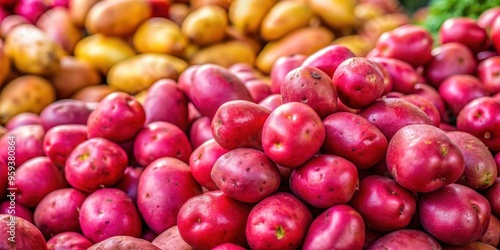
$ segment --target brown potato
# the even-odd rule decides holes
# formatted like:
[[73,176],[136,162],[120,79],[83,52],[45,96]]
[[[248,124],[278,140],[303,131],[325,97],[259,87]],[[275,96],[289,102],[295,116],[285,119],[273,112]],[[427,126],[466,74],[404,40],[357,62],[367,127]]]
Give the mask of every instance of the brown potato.
[[71,98],[71,99],[82,100],[80,101],[91,102],[98,102],[104,98],[104,97],[113,92],[117,90],[107,85],[96,85],[94,86],[88,86],[81,89],[74,94]]
[[345,46],[346,47],[353,52],[356,56],[361,57],[366,56],[369,51],[373,48],[375,44],[373,40],[367,38],[367,37],[360,35],[349,35],[347,36],[339,37],[332,42],[332,44],[336,44]]
[[95,4],[101,0],[69,0],[69,10],[71,19],[74,24],[80,27],[83,27],[84,25],[87,14],[94,4]]
[[203,6],[210,5],[216,5],[222,8],[227,12],[231,4],[232,0],[191,0],[189,1],[192,8],[195,9],[199,8]]
[[126,92],[130,94],[135,94],[150,87],[154,82],[160,79],[167,78],[177,80],[181,72],[188,67],[187,63],[181,59],[169,55],[156,53],[145,53],[130,58],[115,65],[111,68],[107,76],[107,83],[118,90]]
[[50,75],[55,73],[59,68],[59,63],[63,50],[60,46],[39,28],[30,24],[21,24],[14,27],[8,34],[5,40],[4,49],[5,53],[10,57],[14,65],[19,71],[23,73],[43,75]]
[[92,66],[89,62],[81,60],[71,56],[64,56],[61,60],[60,70],[50,79],[56,91],[57,96],[59,99],[63,99],[68,98],[79,90],[87,86],[91,86],[101,84],[102,80],[98,70]]
[[259,34],[260,26],[264,17],[277,1],[278,0],[233,0],[230,6],[228,14],[230,22],[239,30],[245,33],[252,34]]
[[48,105],[56,100],[55,92],[50,82],[41,77],[33,75],[26,75],[17,78],[6,85],[0,94],[0,124],[5,124],[13,117],[18,114],[25,112],[29,112],[38,114]]
[[45,12],[39,19],[36,24],[39,28],[43,30],[49,37],[60,45],[64,49],[68,52],[73,52],[73,50],[78,41],[82,39],[83,33],[76,25],[72,23],[70,17],[69,12],[66,8],[62,7],[56,7]]
[[25,17],[18,15],[10,15],[6,17],[0,22],[0,33],[1,37],[5,38],[10,31],[16,26],[20,24],[29,24],[29,22]]
[[217,64],[223,67],[228,67],[234,64],[239,63],[245,63],[251,65],[255,63],[256,54],[252,47],[246,43],[239,41],[227,41],[229,42],[220,43],[204,48],[200,50],[191,58],[190,63],[193,64],[205,64],[210,63]]
[[3,46],[3,42],[4,41],[0,40],[0,88],[2,87],[4,82],[8,77],[11,70],[10,61],[10,59],[5,55]]
[[180,27],[183,21],[190,11],[190,6],[186,5],[188,4],[180,3],[175,3],[171,5],[169,9],[169,19],[175,23]]
[[264,45],[260,37],[256,36],[251,36],[251,37],[239,30],[232,26],[229,26],[226,30],[226,35],[228,40],[235,40],[244,42],[251,46],[254,50],[256,52],[260,51]]
[[280,1],[273,6],[263,19],[260,30],[261,37],[266,41],[278,39],[297,29],[307,26],[313,15],[313,13],[309,7],[304,3],[293,1]]
[[179,26],[175,23],[165,18],[158,17],[149,19],[139,26],[133,37],[133,44],[137,51],[143,53],[163,53],[177,56],[181,56],[185,49],[188,43],[188,39],[182,34]]
[[216,43],[222,41],[225,36],[225,31],[228,25],[228,20],[226,12],[223,8],[215,5],[208,5],[199,8],[190,13],[184,20],[181,27],[181,32],[194,43],[200,45],[207,45]]
[[148,0],[114,0],[112,1],[101,1],[92,6],[88,12],[85,21],[85,28],[89,34],[101,34],[111,36],[125,36],[133,33],[140,24],[152,16],[151,5]]
[[88,62],[96,68],[98,68],[103,74],[107,74],[110,68],[117,63],[122,61],[135,55],[135,52],[128,43],[118,38],[95,34],[87,37],[79,41],[74,50],[75,57]]

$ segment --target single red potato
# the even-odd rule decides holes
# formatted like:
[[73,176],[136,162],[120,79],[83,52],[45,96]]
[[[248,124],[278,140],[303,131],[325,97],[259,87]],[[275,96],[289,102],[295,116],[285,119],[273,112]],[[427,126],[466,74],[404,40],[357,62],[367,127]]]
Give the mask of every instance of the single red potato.
[[212,249],[213,250],[243,250],[247,249],[243,247],[232,243],[224,243],[222,244],[217,246]]
[[34,222],[33,213],[32,209],[26,207],[18,203],[16,205],[14,198],[14,194],[9,194],[9,196],[7,196],[7,200],[3,201],[0,205],[0,214],[11,214],[24,219],[34,225],[35,224]]
[[485,250],[497,250],[497,248],[493,247],[492,246],[485,243],[480,242],[476,241],[477,242],[472,242],[460,245],[444,245],[443,243],[443,250],[478,250],[476,249]]
[[192,247],[184,241],[180,235],[177,224],[164,231],[152,240],[151,243],[161,249],[166,249],[187,250],[194,250],[194,248]]
[[434,105],[438,110],[442,118],[446,113],[446,107],[444,102],[438,91],[433,87],[427,84],[421,83],[417,83],[414,88],[415,89],[409,93],[411,94],[415,94],[421,96],[425,98],[434,104]]
[[401,229],[392,232],[380,238],[371,244],[366,250],[375,250],[384,249],[388,250],[411,249],[420,249],[437,250],[441,250],[442,248],[438,241],[437,241],[431,236],[424,232],[419,230],[409,229]]
[[114,188],[117,188],[125,192],[131,198],[135,205],[136,203],[137,205],[137,200],[138,184],[141,176],[145,168],[139,167],[128,166],[124,171],[124,174],[120,181],[114,185]]
[[478,24],[474,19],[466,17],[456,17],[452,18],[448,18],[441,26],[438,35],[439,43],[442,44],[453,42],[461,43],[468,47],[473,53],[477,53],[488,49],[490,42],[486,29],[482,28]]
[[[193,78],[194,74],[200,66],[201,65],[191,65],[182,72],[179,76],[178,82],[178,86],[185,94],[189,92],[191,87],[193,83]],[[189,100],[189,96],[187,95],[186,96]]]
[[490,27],[495,20],[500,14],[500,7],[494,7],[484,11],[477,19],[477,24],[481,27],[485,29],[491,28]]
[[63,99],[54,102],[50,104],[43,109],[40,114],[40,121],[46,132],[53,127],[60,125],[71,124],[78,124],[85,125],[89,116],[92,111],[91,107],[83,101],[71,99]]
[[[43,140],[45,132],[41,125],[33,124],[35,125],[27,125],[19,127],[9,131],[0,138],[0,148],[4,149],[0,151],[0,160],[16,168],[20,166],[27,161],[38,156],[44,156],[43,145]],[[9,147],[16,150],[9,150]]]
[[500,246],[500,221],[496,216],[492,214],[490,217],[490,220],[488,225],[488,229],[487,229],[485,234],[479,239],[479,241],[490,245],[497,248]]
[[268,109],[268,110],[272,111],[282,104],[282,98],[281,94],[272,94],[265,98],[261,101],[258,104]]
[[346,47],[342,45],[331,45],[319,50],[307,57],[303,62],[301,66],[311,66],[319,69],[325,73],[331,78],[339,65],[344,61],[349,58],[355,57],[355,54],[351,50]]
[[294,54],[296,55],[285,56],[279,57],[273,65],[271,69],[270,75],[271,83],[271,92],[274,94],[280,94],[281,84],[283,80],[290,71],[300,66],[304,61],[307,57],[301,54]]
[[190,157],[189,162],[190,169],[193,176],[197,182],[205,188],[209,190],[217,190],[219,189],[213,180],[211,176],[211,172],[214,165],[218,158],[230,151],[220,146],[214,139],[210,139],[204,143],[194,150]]
[[121,235],[119,236],[113,236],[106,239],[102,241],[96,243],[86,250],[101,250],[105,249],[122,250],[138,249],[145,250],[162,250],[150,242],[146,240],[131,236],[125,235]]
[[395,58],[375,57],[369,59],[373,61],[380,65],[386,70],[392,85],[391,91],[395,91],[407,94],[414,90],[416,84],[422,81],[420,81],[419,73],[408,63],[401,60]]
[[482,195],[488,200],[491,207],[492,214],[496,215],[498,218],[500,215],[500,199],[497,198],[500,197],[500,177],[497,177],[494,183],[490,187],[483,191],[482,190]]
[[244,82],[244,83],[251,95],[253,99],[257,104],[268,96],[272,94],[270,84],[269,82],[261,79],[255,79]]
[[480,62],[477,68],[477,74],[478,78],[482,81],[482,85],[486,88],[486,90],[492,94],[500,93],[500,79],[499,75],[500,69],[500,56],[493,56]]
[[34,225],[22,218],[12,215],[4,214],[0,214],[0,249],[12,250],[19,249],[42,250],[47,250],[46,242],[42,234],[38,228]]
[[59,250],[68,249],[79,250],[83,250],[87,249],[93,245],[91,241],[81,234],[80,233],[68,231],[55,235],[47,241],[47,246],[48,250]]
[[431,121],[433,126],[439,127],[441,123],[441,115],[437,108],[430,101],[423,97],[419,95],[415,94],[408,94],[410,95],[405,95],[401,97],[400,98],[409,102],[413,104],[426,113],[429,118]]
[[455,116],[459,113],[461,109],[474,99],[485,96],[489,96],[490,94],[483,84],[479,79],[474,76],[470,75],[458,74],[460,75],[454,75],[447,78],[441,83],[438,89],[440,95],[443,100],[447,105]]
[[75,148],[81,143],[87,140],[87,129],[86,125],[76,124],[68,124],[66,125],[58,125],[47,131],[44,137],[43,142],[43,149],[46,156],[49,157],[52,162],[58,166],[64,167],[65,164],[68,157]]
[[189,129],[189,137],[192,148],[193,149],[195,149],[205,142],[211,139],[213,139],[213,136],[211,126],[211,122],[210,118],[206,117],[205,115],[194,120]]
[[6,130],[11,130],[18,127],[25,125],[29,125],[40,124],[41,126],[41,121],[39,115],[34,113],[24,112],[26,113],[21,113],[15,116],[10,119],[9,120],[5,126]]

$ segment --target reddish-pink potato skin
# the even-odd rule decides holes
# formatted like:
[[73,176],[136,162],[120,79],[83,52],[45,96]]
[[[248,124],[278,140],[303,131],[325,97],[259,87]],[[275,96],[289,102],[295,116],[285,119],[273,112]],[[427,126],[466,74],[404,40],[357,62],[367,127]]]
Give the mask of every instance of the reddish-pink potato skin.
[[[17,249],[42,250],[47,250],[46,242],[42,234],[38,228],[34,225],[22,218],[11,215],[5,214],[0,214],[0,249],[13,250]],[[14,242],[7,239],[15,235]]]
[[187,107],[188,100],[183,91],[179,88],[174,80],[170,79],[161,79],[154,83],[148,90],[143,106],[146,116],[145,124],[157,121],[162,121],[169,122],[179,127],[183,131],[187,131],[188,127],[188,105]]
[[68,157],[64,168],[65,176],[69,184],[75,188],[85,192],[92,192],[102,186],[109,187],[115,184],[121,179],[128,164],[128,158],[126,153],[120,146],[113,142],[103,138],[92,138],[80,144],[74,149]]
[[500,221],[496,216],[492,214],[490,217],[490,219],[486,233],[479,239],[479,241],[490,245],[497,248],[500,246]]
[[451,132],[447,132],[446,134],[454,144],[458,146],[464,158],[465,167],[463,176],[458,179],[456,183],[464,185],[476,190],[484,189],[492,185],[498,175],[496,163],[492,155],[488,149],[479,139],[468,133],[460,131],[453,131]]
[[438,89],[440,95],[444,101],[451,110],[456,116],[464,106],[465,106],[471,101],[477,98],[485,96],[489,96],[489,92],[486,89],[482,82],[478,78],[474,77],[476,76],[459,74],[460,75],[454,75],[447,78],[441,83]]
[[9,214],[9,210],[11,214],[12,214],[22,218],[34,225],[33,210],[24,206],[18,203],[16,205],[14,200],[14,202],[11,206],[11,202],[12,202],[8,196],[8,200],[3,201],[0,205],[0,214]]
[[224,243],[222,244],[217,246],[212,249],[213,250],[245,250],[245,248],[241,246],[231,243]]
[[248,221],[246,227],[246,236],[249,244],[252,249],[297,249],[303,242],[307,232],[307,229],[314,220],[311,213],[304,203],[290,193],[279,192],[265,198],[253,207],[248,217]]
[[137,202],[138,208],[146,224],[156,233],[160,233],[176,224],[176,219],[182,205],[189,199],[202,193],[201,187],[196,181],[191,174],[189,166],[185,163],[175,158],[169,157],[164,157],[156,160],[146,167],[139,181]]
[[254,79],[244,82],[244,83],[251,95],[256,104],[257,103],[258,103],[264,99],[268,96],[272,94],[270,85],[271,84],[266,81],[261,79]]
[[[7,194],[7,189],[9,186],[9,165],[1,159],[0,160],[0,197],[1,197],[5,198],[8,193]],[[16,166],[12,166],[11,165],[10,170],[14,170]],[[16,177],[11,177],[11,179],[14,178]]]
[[500,102],[491,97],[480,97],[468,103],[459,113],[457,117],[457,129],[461,131],[467,132],[475,136],[479,139],[494,153],[500,152],[500,114]]
[[443,243],[443,250],[479,250],[496,250],[498,249],[494,247],[485,243],[480,242],[476,241],[477,242],[472,242],[456,246],[450,245],[444,245]]
[[126,193],[118,189],[112,188],[105,188],[94,191],[86,198],[81,207],[79,213],[79,220],[82,231],[85,237],[95,243],[102,241],[114,236],[123,235],[135,237],[140,237],[142,230],[142,221],[141,216],[130,198]]
[[43,140],[45,132],[42,126],[34,124],[36,125],[27,125],[19,127],[9,131],[0,138],[0,148],[5,149],[0,151],[0,159],[9,164],[9,150],[4,150],[13,144],[15,144],[15,157],[14,163],[16,168],[20,166],[27,161],[33,158],[40,156],[44,156],[43,145]]
[[280,92],[282,96],[282,103],[295,102],[301,102],[308,105],[322,118],[326,117],[326,116],[335,112],[337,108],[337,94],[335,86],[333,85],[331,77],[327,74],[319,69],[311,66],[301,66],[290,71],[282,82]]
[[125,192],[131,198],[135,205],[136,203],[137,205],[137,192],[139,180],[145,168],[141,167],[137,167],[129,166],[124,170],[124,175],[118,183],[113,186]]
[[150,242],[146,240],[139,238],[131,236],[125,235],[121,235],[119,236],[114,236],[106,239],[91,246],[86,250],[102,250],[106,249],[119,250],[130,250],[134,249],[149,250],[162,250]]
[[71,124],[80,124],[85,125],[89,116],[92,111],[88,105],[83,101],[71,99],[62,99],[64,100],[59,100],[50,104],[41,111],[40,116],[40,120],[43,127],[46,132],[53,127],[60,125]]
[[365,178],[360,181],[359,190],[355,192],[349,204],[360,213],[364,220],[367,227],[378,231],[389,232],[406,227],[410,222],[416,210],[416,199],[412,192],[404,188],[391,178],[377,175],[372,175]]
[[337,249],[338,250],[362,250],[365,239],[365,227],[363,219],[359,213],[350,206],[344,204],[340,204],[331,207],[315,218],[309,228],[302,247],[303,250]]
[[209,190],[217,190],[219,189],[213,180],[211,176],[211,172],[214,165],[218,158],[230,151],[221,147],[214,139],[210,139],[204,143],[194,150],[190,157],[189,162],[190,169],[193,176],[198,183]]
[[197,148],[202,144],[207,141],[214,138],[212,133],[211,122],[210,118],[204,116],[196,119],[194,121],[191,125],[189,131],[189,139],[193,150]]
[[37,125],[35,124],[41,125],[40,116],[34,113],[30,113],[26,112],[27,113],[21,113],[13,117],[9,120],[5,126],[6,130],[11,130],[18,127],[26,125]]
[[231,243],[243,246],[247,245],[245,230],[248,216],[252,207],[251,204],[243,203],[227,197],[221,190],[209,191],[192,198],[185,203],[180,210],[177,219],[178,230],[183,240],[194,248],[202,250],[207,249],[211,249],[223,243]]
[[64,167],[67,159],[71,152],[81,143],[87,140],[87,128],[85,125],[77,124],[69,124],[65,125],[58,125],[47,131],[44,137],[43,142],[43,149],[46,156],[49,157],[52,162],[58,166]]
[[442,249],[441,245],[431,236],[424,232],[419,230],[409,229],[401,229],[392,232],[380,238],[371,244],[366,250],[377,250],[384,249],[388,250],[411,249],[417,249],[438,250]]
[[500,56],[493,56],[480,62],[477,68],[477,75],[482,82],[483,86],[492,94],[500,93],[500,77],[497,75],[500,70]]
[[389,142],[393,136],[399,129],[412,124],[432,124],[432,122],[425,112],[419,109],[419,108],[407,101],[399,98],[384,98],[376,101],[369,106],[363,109],[359,114],[361,116],[377,127],[385,136]]
[[410,64],[398,59],[394,58],[377,57],[373,57],[369,59],[374,61],[383,67],[387,72],[392,83],[391,91],[395,91],[403,93],[409,93],[414,90],[415,85],[419,83],[419,74]]
[[295,54],[295,55],[279,57],[273,65],[271,69],[270,75],[271,83],[271,92],[274,94],[280,94],[281,84],[283,80],[290,71],[300,66],[304,61],[307,57],[301,54]]
[[258,104],[272,111],[282,104],[283,103],[281,94],[272,94],[265,98],[261,101]]
[[262,149],[262,129],[271,111],[255,103],[243,100],[234,100],[222,104],[215,114],[211,124],[212,133],[215,140],[221,146],[229,150],[243,147],[248,148]]
[[452,245],[459,245],[472,242],[481,238],[486,233],[490,218],[491,210],[487,199],[472,189],[459,184],[452,183],[434,191],[429,193],[422,194],[418,206],[419,219],[422,226],[427,232],[442,242]]
[[302,164],[315,154],[317,153],[323,143],[325,135],[325,130],[321,119],[314,110],[305,104],[297,102],[289,102],[281,105],[273,111],[271,113],[264,124],[262,132],[262,144],[264,152],[277,164],[287,167],[296,167]]
[[220,190],[229,197],[242,202],[251,203],[255,203],[277,191],[280,185],[281,177],[275,163],[268,158],[264,152],[255,149],[247,148],[238,148],[230,151],[218,158],[211,171],[211,178]]
[[108,95],[101,100],[95,109],[89,116],[87,121],[88,133],[89,138],[101,137],[116,142],[124,142],[132,139],[145,123],[146,115],[143,106],[132,96],[123,92],[115,92]]
[[187,98],[189,99],[189,95],[187,95],[192,87],[194,74],[198,69],[201,65],[192,65],[187,68],[179,75],[178,84],[179,89],[180,89],[185,93]]
[[414,88],[410,93],[410,94],[414,94],[419,95],[425,98],[433,103],[434,105],[438,110],[442,117],[445,115],[446,109],[445,103],[444,102],[438,91],[433,87],[427,84],[423,83],[417,83]]
[[445,132],[431,125],[417,124],[407,126],[399,130],[394,136],[389,143],[386,159],[387,167],[395,180],[402,186],[412,191],[421,192],[429,192],[440,188],[456,181],[464,174],[465,164],[464,158],[458,146],[452,142]]
[[354,53],[346,47],[342,45],[331,45],[319,50],[307,57],[304,61],[301,66],[311,66],[319,69],[325,73],[330,77],[332,77],[335,71],[340,64],[344,61],[349,58],[355,57]]
[[320,208],[328,208],[334,205],[346,203],[351,199],[359,184],[358,175],[358,171],[355,165],[347,160],[339,156],[322,154],[314,156],[304,164],[294,169],[291,175],[289,184],[292,191],[295,195],[310,205]]
[[193,250],[193,248],[183,240],[179,233],[178,227],[179,226],[175,225],[164,231],[152,240],[151,243],[156,246],[162,249],[166,249],[187,250]]
[[47,238],[60,233],[70,231],[80,232],[80,224],[78,218],[80,208],[86,198],[85,194],[73,188],[65,188],[63,189],[56,190],[50,193],[41,200],[34,211],[34,223],[44,235]]
[[135,158],[141,166],[146,167],[154,161],[163,157],[173,157],[187,163],[192,152],[191,144],[186,134],[177,126],[171,123],[162,121],[157,121],[148,124],[139,131],[134,142],[134,154]]
[[65,232],[55,235],[47,241],[47,246],[48,250],[86,250],[94,244],[92,242],[80,233],[74,232],[68,231],[70,232]]
[[322,121],[325,128],[326,136],[322,148],[322,152],[339,156],[351,161],[358,169],[367,169],[383,159],[388,146],[388,142],[386,138],[379,129],[364,118],[356,114],[345,112],[338,112],[328,116]]
[[494,183],[490,187],[483,191],[482,192],[483,196],[489,201],[491,208],[492,213],[498,217],[500,217],[500,199],[497,198],[500,197],[500,177],[497,177]]
[[434,126],[439,127],[439,126],[441,122],[441,115],[437,108],[430,101],[423,97],[419,95],[413,94],[409,94],[401,97],[401,99],[405,100],[413,104],[426,113],[429,118]]
[[442,44],[453,42],[461,43],[467,46],[473,53],[477,53],[482,51],[487,50],[490,45],[490,41],[486,30],[478,25],[475,19],[465,17],[457,17],[453,18],[449,18],[442,24],[438,34],[439,38],[439,43]]

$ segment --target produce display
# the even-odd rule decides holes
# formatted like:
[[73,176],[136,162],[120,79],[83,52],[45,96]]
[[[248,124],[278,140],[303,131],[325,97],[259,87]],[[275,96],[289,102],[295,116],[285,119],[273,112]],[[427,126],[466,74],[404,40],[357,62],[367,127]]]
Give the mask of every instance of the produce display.
[[[0,249],[60,250],[64,249],[227,250],[252,249],[362,250],[439,249],[499,249],[500,237],[500,4],[493,1],[430,0],[429,6],[409,13],[408,1],[363,0],[0,0],[0,229]],[[455,5],[455,12],[445,11]]]

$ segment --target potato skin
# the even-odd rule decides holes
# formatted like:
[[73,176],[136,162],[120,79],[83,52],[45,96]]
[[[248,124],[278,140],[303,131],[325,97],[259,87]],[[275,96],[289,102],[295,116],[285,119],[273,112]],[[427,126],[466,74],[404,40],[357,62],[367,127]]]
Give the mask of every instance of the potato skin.
[[252,46],[242,41],[232,40],[228,41],[219,43],[209,46],[203,48],[194,53],[194,54],[189,60],[192,65],[197,64],[215,64],[219,65],[223,67],[229,67],[235,64],[240,63],[245,63],[251,65],[253,65],[256,59],[256,53]]
[[10,58],[5,54],[4,49],[4,44],[2,40],[0,38],[0,89],[3,85],[5,80],[6,80],[10,73],[11,69],[11,65]]
[[391,250],[411,248],[420,249],[424,249],[441,250],[442,248],[440,244],[431,236],[425,232],[419,230],[409,229],[401,229],[392,232],[380,238],[371,244],[366,250],[371,250],[384,249]]
[[96,85],[94,86],[88,86],[83,88],[79,90],[70,97],[72,99],[79,100],[87,102],[93,102],[95,103],[100,101],[106,96],[110,94],[116,90],[108,85]]
[[194,10],[185,17],[181,26],[182,33],[192,42],[198,45],[204,46],[222,41],[226,34],[225,34],[228,24],[228,19],[226,11],[221,7],[214,5],[206,5]]
[[[32,125],[24,125],[8,131],[0,138],[0,146],[6,149],[9,145],[8,137],[11,136],[15,137],[16,141],[16,147],[15,168],[20,166],[27,161],[33,158],[44,155],[43,148],[43,140],[45,132],[42,126],[37,124]],[[8,160],[8,151],[3,149],[0,153],[0,160],[7,164]]]
[[86,237],[79,233],[73,232],[66,232],[55,235],[47,241],[47,244],[48,250],[66,249],[67,248],[74,249],[72,248],[81,249],[86,249],[93,245],[93,243],[88,239]]
[[87,86],[94,86],[100,84],[102,81],[100,73],[97,69],[92,66],[89,62],[76,58],[72,56],[65,56],[61,58],[59,71],[52,76],[50,80],[55,89],[58,99],[63,99],[68,98],[75,93],[80,90]]
[[276,4],[277,0],[233,0],[229,8],[228,16],[230,21],[235,28],[247,34],[258,34],[262,21],[264,17],[272,7]]
[[267,12],[262,21],[260,28],[260,36],[267,41],[278,39],[295,30],[307,26],[310,20],[313,16],[313,13],[309,7],[304,2],[296,1],[279,1]]
[[72,22],[79,27],[83,27],[85,23],[85,19],[88,13],[92,6],[102,0],[69,0],[69,11]]
[[66,125],[60,125],[53,128],[46,132],[43,141],[43,148],[45,155],[50,158],[53,163],[59,166],[65,167],[66,160],[75,147],[87,140],[87,128],[85,125],[71,124]]
[[160,248],[154,245],[150,242],[146,240],[137,237],[125,236],[114,236],[95,244],[89,247],[87,250],[108,250],[106,249],[121,250],[138,249],[145,250],[161,250]]
[[7,84],[0,93],[0,124],[6,124],[11,118],[20,113],[29,112],[38,114],[48,105],[56,100],[56,96],[55,91],[50,82],[41,77],[33,75],[25,75],[15,79]]
[[183,240],[179,233],[178,227],[179,226],[175,225],[164,231],[160,234],[152,241],[153,245],[163,249],[167,249],[170,248],[178,250],[195,250]]
[[[26,220],[22,218],[12,215],[4,214],[0,214],[0,230],[1,228],[0,235],[1,240],[0,243],[0,249],[5,249],[9,250],[20,249],[43,250],[47,250],[47,246],[44,238],[41,232],[37,227]],[[8,238],[11,237],[9,233],[10,227],[9,223],[15,219],[15,234],[16,232],[15,242],[8,241]]]
[[71,53],[78,41],[82,39],[83,33],[76,25],[72,23],[69,15],[69,11],[63,7],[58,7],[51,9],[44,13],[37,22],[36,25],[41,29],[52,39],[56,42],[66,51]]
[[156,17],[147,20],[138,27],[133,36],[133,43],[136,50],[142,53],[162,53],[177,56],[182,56],[189,42],[187,38],[181,31],[177,24],[166,18]]

